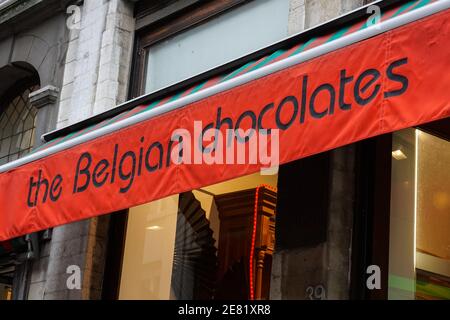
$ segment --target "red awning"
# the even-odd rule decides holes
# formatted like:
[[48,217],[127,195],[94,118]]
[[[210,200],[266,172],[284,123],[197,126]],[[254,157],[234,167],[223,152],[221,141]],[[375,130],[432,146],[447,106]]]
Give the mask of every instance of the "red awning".
[[[138,106],[87,128],[50,141],[30,155],[0,167],[0,241],[51,227],[112,212],[175,194],[255,172],[268,165],[256,155],[255,162],[219,161],[217,152],[209,153],[212,139],[203,143],[205,150],[198,148],[198,141],[208,129],[269,129],[269,152],[279,151],[279,163],[284,163],[368,138],[450,116],[450,92],[447,87],[450,82],[450,47],[448,43],[450,36],[450,1],[413,0],[383,13],[381,23],[370,27],[366,20],[353,23],[331,33],[315,37],[278,50],[255,61],[250,61],[232,72],[218,76],[171,95]],[[175,163],[181,146],[182,141],[184,163]],[[238,138],[236,142],[248,146],[252,140]],[[216,150],[227,150],[228,143],[215,145]],[[279,138],[279,145],[271,144]],[[247,149],[247,160],[252,153]]]

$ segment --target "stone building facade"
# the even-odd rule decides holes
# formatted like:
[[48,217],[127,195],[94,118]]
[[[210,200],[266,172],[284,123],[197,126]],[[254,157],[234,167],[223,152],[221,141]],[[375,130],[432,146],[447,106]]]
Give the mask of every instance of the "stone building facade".
[[[8,82],[16,67],[12,67],[16,62],[25,63],[33,73],[38,75],[40,89],[30,94],[30,101],[38,110],[34,148],[41,144],[39,137],[43,133],[72,124],[115,107],[128,99],[136,23],[134,8],[137,1],[121,0],[95,0],[73,1],[37,0],[9,1],[0,2],[0,97],[8,88]],[[103,216],[54,228],[39,237],[39,255],[16,266],[14,285],[18,287],[15,299],[101,299],[104,282],[105,259],[108,245],[109,216]],[[302,279],[314,279],[327,288],[327,298],[340,299],[349,298],[350,251],[355,193],[354,186],[346,182],[355,180],[355,146],[350,146],[331,151],[332,161],[330,176],[330,205],[328,209],[328,242],[314,247],[293,249],[278,248],[274,256],[272,278],[271,299],[289,299],[304,298]],[[288,34],[292,35],[325,22],[359,7],[370,1],[360,0],[290,0],[288,20]],[[70,290],[67,286],[67,268],[70,264],[80,266],[82,278],[80,289]],[[164,19],[168,12],[181,8],[197,0],[169,1],[153,14],[152,19]],[[297,281],[299,290],[286,290],[283,284],[292,281]],[[320,268],[316,268],[317,261],[323,261]]]

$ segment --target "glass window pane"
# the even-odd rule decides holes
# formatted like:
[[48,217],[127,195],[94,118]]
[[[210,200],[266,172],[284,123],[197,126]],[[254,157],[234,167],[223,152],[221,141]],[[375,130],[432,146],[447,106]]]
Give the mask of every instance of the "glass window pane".
[[11,139],[9,137],[0,141],[0,157],[4,157],[8,155],[9,154],[10,144]]
[[26,149],[22,150],[19,154],[19,158],[20,158],[24,156],[30,152],[30,149]]
[[35,117],[30,113],[29,113],[24,122],[24,130],[28,130],[34,127],[35,125]]
[[9,161],[13,160],[28,153],[33,145],[34,137],[34,130],[36,118],[36,110],[29,102],[29,93],[37,89],[37,85],[27,89],[20,95],[12,100],[0,115],[0,157]]
[[19,155],[18,153],[13,153],[15,154],[10,154],[8,158],[8,161],[12,161],[18,159]]
[[414,299],[415,283],[414,256],[414,214],[415,192],[415,129],[406,129],[393,134],[392,164],[391,177],[391,202],[389,256],[389,279],[390,283],[388,295],[390,299]]
[[[252,237],[256,187],[262,184],[276,186],[277,176],[264,176],[254,174],[170,197],[129,209],[119,296],[120,299],[219,299],[248,299],[249,289],[248,275]],[[254,280],[258,272],[256,260],[261,249],[265,251],[263,277],[256,280],[255,288],[262,288],[259,293],[267,299],[270,289],[271,259],[274,241],[274,207],[276,203],[276,192],[265,190],[259,193],[260,206],[254,256],[255,268],[253,274]]]
[[21,114],[25,108],[26,105],[24,101],[22,100],[24,99],[21,99],[17,101],[19,102],[15,105],[15,111],[19,114]]
[[10,104],[14,106],[15,106],[19,103],[21,99],[20,95],[15,98],[13,100]]
[[266,46],[287,36],[288,28],[289,0],[258,0],[239,7],[217,17],[213,18],[205,23],[174,36],[149,48],[147,66],[145,92],[148,93],[225,63],[246,54]]
[[12,136],[14,132],[14,127],[13,123],[9,121],[9,118],[8,121],[5,126],[3,130],[2,135],[3,138]]
[[450,268],[450,172],[449,168],[450,160],[450,142],[424,132],[419,131],[418,138],[418,167],[417,210],[417,248],[420,252],[428,254],[448,261]]
[[14,127],[14,134],[18,134],[23,131],[23,121],[19,120]]
[[11,144],[10,153],[16,153],[20,151],[20,145],[22,137],[22,134],[17,134],[19,135],[14,135],[11,139]]
[[0,117],[0,133],[5,126],[6,126],[8,119],[6,116],[7,115],[1,114]]
[[170,299],[170,282],[172,271],[173,256],[178,202],[178,195],[177,195],[136,207],[130,209],[129,212],[120,288],[119,299]]
[[20,145],[20,150],[23,150],[29,148],[32,144],[31,140],[33,132],[33,130],[32,129],[23,133],[22,139]]
[[14,109],[16,104],[12,103],[6,108],[7,109],[3,112],[5,112],[9,119],[11,116],[13,112],[14,114]]
[[391,197],[389,270],[389,299],[423,299],[427,300],[442,299],[450,299],[450,172],[448,168],[450,161],[450,142],[419,130],[408,129],[394,133],[393,137]]

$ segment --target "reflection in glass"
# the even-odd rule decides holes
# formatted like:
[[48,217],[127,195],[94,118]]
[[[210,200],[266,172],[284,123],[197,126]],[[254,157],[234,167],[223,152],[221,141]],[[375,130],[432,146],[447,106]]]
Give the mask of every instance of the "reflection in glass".
[[[450,142],[419,130],[411,129],[406,129],[393,134],[391,197],[390,241],[389,264],[389,299],[450,299],[450,172],[448,168],[450,164]],[[399,149],[406,156],[399,158]]]

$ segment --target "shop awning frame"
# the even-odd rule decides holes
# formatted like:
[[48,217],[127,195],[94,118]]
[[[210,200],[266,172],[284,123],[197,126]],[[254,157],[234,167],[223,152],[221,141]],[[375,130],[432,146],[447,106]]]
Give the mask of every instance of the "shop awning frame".
[[[392,18],[380,23],[355,32],[284,59],[262,67],[258,69],[236,77],[202,90],[180,98],[174,101],[168,102],[156,108],[142,112],[81,135],[30,154],[24,157],[1,166],[0,167],[0,173],[8,171],[26,164],[84,143],[155,117],[178,109],[190,104],[247,83],[279,71],[310,60],[353,44],[378,35],[450,8],[450,0],[441,0]],[[141,96],[135,100],[143,99]]]
[[378,6],[382,12],[386,11],[391,8],[395,8],[403,3],[414,2],[414,0],[377,0],[330,20],[314,26],[293,35],[287,37],[270,45],[240,57],[224,64],[217,66],[193,76],[156,90],[128,100],[120,104],[113,108],[79,121],[43,134],[40,139],[46,143],[62,136],[78,131],[129,110],[135,107],[178,92],[198,83],[212,78],[218,75],[228,72],[233,71],[247,63],[256,60],[273,53],[277,50],[310,40],[312,38],[331,33],[341,28],[346,25],[362,19],[367,18],[367,11],[369,7],[374,5]]

